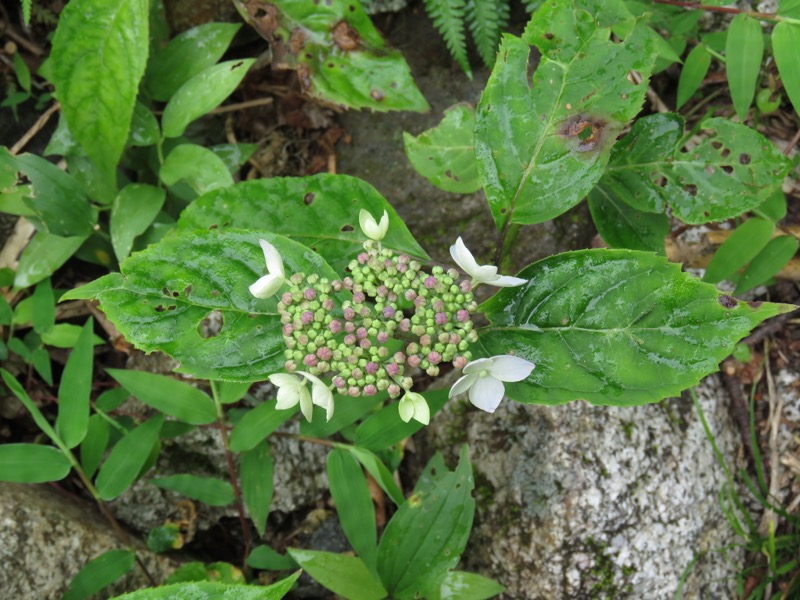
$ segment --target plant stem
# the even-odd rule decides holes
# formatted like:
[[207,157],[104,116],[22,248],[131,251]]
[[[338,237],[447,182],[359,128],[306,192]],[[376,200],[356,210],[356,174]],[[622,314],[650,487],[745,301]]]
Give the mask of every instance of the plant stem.
[[250,534],[245,515],[244,506],[241,490],[238,481],[238,475],[230,446],[222,405],[220,401],[216,382],[212,380],[211,385],[212,394],[217,410],[217,422],[222,442],[231,483],[234,494],[236,507],[242,531],[244,546],[244,552],[242,560],[242,569],[246,570],[247,566],[246,562],[250,552],[251,546]]
[[759,19],[778,21],[785,21],[791,23],[800,24],[800,19],[788,17],[773,13],[766,13],[754,11],[749,11],[731,7],[705,5],[697,2],[690,2],[675,0],[651,0],[656,4],[662,4],[681,7],[690,9],[733,14],[745,14],[754,18]]

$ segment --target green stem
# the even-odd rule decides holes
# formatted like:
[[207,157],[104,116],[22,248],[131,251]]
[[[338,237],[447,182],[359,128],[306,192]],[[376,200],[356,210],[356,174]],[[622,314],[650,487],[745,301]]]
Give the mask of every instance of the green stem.
[[705,5],[701,3],[675,0],[653,0],[653,4],[662,4],[681,7],[689,9],[732,14],[744,14],[757,19],[777,21],[783,21],[795,24],[800,24],[800,19],[788,17],[773,13],[766,13],[754,11],[748,11],[730,7]]
[[242,531],[244,543],[244,552],[242,562],[242,567],[245,571],[247,567],[247,559],[249,555],[251,547],[251,542],[249,530],[245,513],[243,499],[240,487],[238,481],[238,475],[230,446],[222,403],[220,402],[217,382],[212,380],[211,385],[212,396],[217,410],[217,422],[224,450],[229,476],[234,494],[236,507]]

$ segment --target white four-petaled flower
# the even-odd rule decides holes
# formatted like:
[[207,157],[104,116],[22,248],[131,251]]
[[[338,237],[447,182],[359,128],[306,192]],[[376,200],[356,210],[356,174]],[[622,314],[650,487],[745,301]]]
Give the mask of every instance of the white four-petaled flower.
[[249,288],[250,293],[257,298],[268,298],[275,294],[286,281],[285,273],[282,259],[276,248],[263,239],[259,241],[265,257],[268,274],[260,278],[254,283]]
[[381,241],[385,236],[387,232],[389,223],[389,219],[387,211],[385,209],[379,223],[375,219],[367,210],[361,208],[359,215],[359,224],[364,234],[369,238],[375,241]]
[[427,402],[423,396],[414,392],[408,391],[400,401],[398,406],[400,417],[404,422],[408,422],[413,418],[424,425],[428,425],[430,420],[430,411]]
[[[296,372],[301,378],[291,374],[281,373],[274,374],[269,376],[269,381],[278,387],[276,409],[283,410],[291,408],[299,403],[302,414],[310,423],[313,415],[313,405],[322,406],[326,411],[326,417],[329,421],[333,414],[334,408],[333,396],[329,388],[319,379],[313,375],[302,371]],[[310,391],[306,385],[306,380],[311,381],[312,387]]]
[[492,265],[479,265],[472,254],[466,247],[461,237],[459,237],[454,245],[450,246],[450,253],[453,259],[472,279],[472,284],[477,285],[483,283],[499,287],[513,287],[521,285],[527,282],[527,280],[509,276],[504,276],[497,274],[497,267]]
[[454,384],[449,393],[450,398],[456,395],[469,391],[469,399],[472,404],[481,409],[490,413],[494,412],[504,396],[504,387],[503,382],[517,382],[526,378],[534,368],[534,364],[526,360],[515,356],[505,355],[478,359],[467,364],[463,370],[464,375]]

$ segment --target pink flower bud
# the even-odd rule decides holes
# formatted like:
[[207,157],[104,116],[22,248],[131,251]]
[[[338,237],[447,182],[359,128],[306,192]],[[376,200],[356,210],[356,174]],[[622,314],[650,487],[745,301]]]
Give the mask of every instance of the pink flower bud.
[[440,353],[435,351],[433,351],[428,354],[428,359],[431,364],[437,364],[442,361],[442,357]]
[[304,357],[303,361],[305,365],[311,367],[316,365],[318,361],[316,356],[313,354],[308,354]]
[[462,309],[456,312],[456,320],[461,323],[465,322],[469,320],[470,316],[469,312],[466,310]]
[[431,336],[429,334],[425,334],[420,337],[419,344],[424,347],[426,346],[430,346],[432,342]]
[[377,389],[375,385],[370,384],[370,385],[365,386],[364,391],[364,395],[368,396],[372,396],[376,394],[377,393]]
[[362,304],[365,300],[365,295],[362,291],[358,291],[353,294],[353,300],[354,304]]
[[346,382],[344,378],[343,378],[339,376],[333,378],[333,383],[335,387],[340,389],[345,387],[346,386]]
[[337,292],[341,291],[343,287],[343,283],[338,280],[336,280],[331,283],[333,291]]
[[378,372],[379,367],[378,363],[376,363],[372,361],[369,361],[366,366],[365,369],[369,374],[373,375]]
[[405,319],[401,320],[398,326],[401,331],[406,332],[410,331],[411,327],[411,323],[409,319],[405,318]]
[[326,298],[322,303],[322,307],[327,311],[332,311],[334,307],[334,303],[333,299],[329,298]]
[[356,335],[357,335],[359,339],[363,339],[367,337],[368,336],[368,332],[366,328],[362,327],[361,327],[356,331]]
[[292,304],[292,294],[289,292],[285,292],[282,294],[281,301],[287,306],[288,306]]
[[362,265],[366,264],[369,259],[369,255],[365,252],[361,252],[357,257],[358,262]]
[[316,354],[318,358],[325,361],[329,361],[332,357],[332,350],[327,347],[322,347],[317,350]]
[[390,363],[385,366],[386,373],[390,376],[395,376],[399,374],[400,370],[400,368],[398,364],[394,363]]
[[305,325],[311,324],[314,320],[314,316],[312,312],[310,311],[306,311],[302,313],[301,320],[302,324]]
[[360,389],[356,386],[350,386],[348,390],[348,394],[353,397],[357,397],[361,395]]
[[400,387],[396,384],[392,384],[387,388],[388,394],[389,392],[390,397],[395,398],[399,396],[401,391]]
[[455,357],[452,363],[455,368],[459,369],[463,369],[468,363],[467,359],[464,356],[460,355],[456,357]]
[[426,302],[427,302],[425,298],[421,296],[417,296],[414,300],[414,303],[415,307],[420,308],[424,306],[425,306]]
[[312,288],[306,288],[303,293],[305,300],[310,301],[316,298],[317,294],[315,290]]
[[415,354],[416,355],[411,355],[407,358],[407,362],[410,367],[414,368],[418,367],[421,361],[420,357],[419,356]]
[[405,363],[406,358],[405,354],[402,352],[397,352],[393,355],[393,359],[396,363],[401,364]]
[[284,324],[282,330],[284,336],[291,336],[294,330],[293,326],[290,324]]
[[440,311],[444,310],[444,305],[445,307],[444,301],[440,299],[436,299],[432,304],[432,308],[436,311]]
[[366,339],[361,339],[359,342],[359,346],[363,349],[368,349],[371,347],[372,343],[370,340],[365,338]]
[[386,297],[389,291],[387,287],[384,285],[382,285],[377,288],[376,292],[378,297]]
[[438,325],[443,325],[447,323],[449,319],[447,314],[443,312],[436,313],[434,322]]
[[356,328],[355,323],[351,322],[346,322],[344,326],[344,329],[346,333],[352,333],[354,332]]
[[285,362],[284,367],[286,371],[290,373],[294,372],[297,368],[296,364],[293,360],[289,360]]
[[341,332],[342,330],[342,323],[338,320],[333,320],[329,325],[329,329],[332,333],[336,334]]
[[354,334],[349,334],[345,336],[344,341],[345,344],[350,346],[355,345],[356,341],[356,338]]
[[363,306],[360,310],[360,316],[364,318],[369,317],[371,313],[370,308],[367,306]]
[[432,276],[427,276],[423,284],[426,288],[431,289],[435,288],[438,283],[438,279],[436,277]]
[[392,306],[388,306],[383,309],[382,313],[384,318],[387,319],[393,319],[396,313],[396,309]]
[[389,335],[386,331],[382,331],[377,334],[377,339],[379,343],[385,343],[389,340]]
[[472,288],[472,284],[470,280],[462,280],[459,286],[462,292],[466,293],[470,292]]
[[345,319],[349,321],[354,319],[356,314],[354,309],[351,307],[346,307],[343,311],[343,315]]

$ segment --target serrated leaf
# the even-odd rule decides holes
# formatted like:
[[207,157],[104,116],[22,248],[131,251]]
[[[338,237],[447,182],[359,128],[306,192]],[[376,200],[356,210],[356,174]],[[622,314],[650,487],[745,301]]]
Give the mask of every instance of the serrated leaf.
[[32,183],[33,193],[23,200],[33,210],[42,223],[48,233],[65,237],[90,235],[98,214],[92,210],[84,193],[79,184],[69,175],[43,158],[28,153],[13,157],[5,148],[0,148],[0,162],[25,174]]
[[353,108],[366,108],[380,112],[393,110],[426,111],[429,106],[414,83],[409,67],[399,52],[388,47],[366,14],[360,2],[350,2],[346,0],[328,0],[323,4],[310,4],[305,0],[285,0],[279,3],[264,5],[237,0],[236,4],[243,17],[269,42],[273,52],[273,67],[279,69],[296,69],[302,92],[323,101]]
[[676,109],[680,109],[695,93],[699,88],[706,76],[710,67],[711,61],[711,56],[706,49],[705,44],[697,44],[687,56],[679,77],[677,93]]
[[643,117],[636,122],[629,133],[614,147],[608,169],[599,184],[609,193],[641,211],[663,213],[669,203],[675,216],[687,223],[698,224],[735,217],[759,205],[779,189],[790,166],[789,161],[762,135],[746,126],[720,118],[708,119],[701,124],[705,135],[694,147],[683,149],[678,146],[683,134],[683,119],[678,115],[667,113]]
[[34,444],[20,444],[0,444],[0,481],[18,483],[43,483],[61,480],[69,474],[71,467],[69,460],[56,448]]
[[796,50],[800,45],[800,25],[783,21],[778,23],[775,27],[772,34],[772,45],[774,58],[785,90],[794,108],[796,113],[800,113],[800,56]]
[[63,372],[58,392],[58,413],[56,421],[56,429],[68,448],[74,448],[83,440],[87,432],[89,417],[90,398],[93,378],[93,333],[94,319],[90,317],[82,329],[75,347],[71,351]]
[[182,180],[186,182],[196,193],[201,194],[220,188],[232,186],[234,182],[227,165],[211,150],[195,144],[183,144],[174,148],[167,156],[159,171],[159,177],[164,184],[172,186]]
[[762,62],[763,52],[763,37],[760,23],[748,15],[742,13],[735,16],[729,26],[726,47],[726,63],[727,77],[734,106],[739,119],[744,122],[755,94],[755,89]]
[[40,230],[28,244],[23,252],[19,262],[14,283],[15,287],[24,288],[33,285],[50,276],[70,258],[86,239],[89,236],[63,237],[56,236]]
[[356,557],[328,552],[289,548],[288,553],[315,581],[340,596],[349,600],[381,600],[386,597],[387,592],[376,578],[369,571],[362,561]]
[[752,218],[740,225],[720,247],[715,253],[706,269],[703,280],[709,283],[717,283],[731,276],[748,263],[765,247],[772,237],[775,228],[773,223],[762,219]]
[[785,235],[772,239],[750,263],[745,270],[738,282],[735,293],[738,294],[768,282],[776,274],[794,257],[798,248],[798,240],[793,237]]
[[373,574],[377,575],[376,567],[377,553],[377,533],[375,511],[367,481],[359,463],[348,451],[341,449],[334,449],[328,455],[326,467],[330,490],[340,523],[349,542],[359,557]]
[[203,581],[179,583],[141,590],[118,596],[113,600],[172,600],[186,598],[208,600],[281,600],[290,590],[299,577],[301,572],[298,572],[269,586],[261,586],[230,584]]
[[143,403],[178,419],[194,425],[202,425],[211,423],[217,420],[216,409],[210,397],[196,387],[170,377],[143,371],[114,369],[105,370],[128,391]]
[[101,499],[106,500],[112,500],[120,495],[136,480],[149,458],[154,447],[158,441],[159,432],[164,420],[163,416],[159,415],[148,420],[127,433],[114,447],[106,460],[101,467],[95,483]]
[[426,600],[486,600],[503,592],[504,588],[498,582],[475,573],[460,571],[450,571],[446,576],[439,589],[434,591],[429,590],[426,596]]
[[640,405],[676,395],[718,369],[718,363],[730,353],[736,342],[764,319],[795,309],[790,305],[762,303],[753,306],[719,293],[716,288],[680,271],[681,267],[653,254],[626,250],[586,250],[551,256],[524,269],[518,275],[529,280],[524,286],[502,290],[480,307],[493,323],[480,333],[479,343],[488,356],[513,353],[537,365],[526,381],[505,386],[506,395],[520,402],[535,404],[560,404],[581,398],[596,405]]
[[246,413],[233,429],[230,440],[231,449],[236,452],[243,452],[253,449],[263,440],[276,430],[299,410],[299,405],[285,410],[277,410],[271,401],[265,402]]
[[222,103],[237,87],[255,61],[255,59],[244,59],[224,62],[205,69],[188,80],[174,93],[164,110],[162,118],[162,129],[165,137],[177,137],[182,135],[189,123],[204,115]]
[[609,247],[651,251],[661,254],[665,253],[664,241],[670,230],[669,218],[665,215],[640,211],[622,201],[619,196],[603,186],[603,179],[588,195],[588,203],[593,220],[602,238]]
[[378,569],[382,582],[392,598],[403,600],[419,597],[427,590],[439,586],[449,570],[456,566],[465,547],[471,530],[475,506],[475,502],[471,495],[474,483],[467,447],[461,449],[459,464],[455,472],[447,471],[441,474],[430,490],[416,491],[399,509],[387,525],[382,536],[378,550]]
[[[145,0],[71,0],[59,16],[58,28],[53,39],[52,64],[52,80],[55,85],[62,112],[74,137],[101,171],[106,181],[113,182],[117,165],[128,137],[132,115],[140,81],[144,73],[148,54],[148,13],[149,3]],[[91,27],[86,27],[87,15],[91,15]]]
[[166,190],[145,184],[129,184],[122,189],[113,201],[110,220],[110,232],[112,244],[118,260],[122,261],[129,255],[135,238],[145,232],[155,219],[164,204],[166,197]]
[[[257,300],[247,288],[265,273],[265,261],[258,239],[266,239],[280,252],[287,273],[316,273],[332,281],[338,276],[319,256],[300,244],[270,233],[227,229],[186,232],[166,239],[130,256],[120,267],[122,273],[108,275],[84,288],[65,293],[61,300],[91,297],[99,299],[101,308],[126,338],[137,347],[146,351],[161,350],[182,363],[178,370],[202,378],[237,381],[263,380],[269,374],[283,369],[285,348],[277,308],[278,297]],[[222,317],[222,330],[205,338],[202,323],[212,311]]]
[[322,174],[303,178],[275,178],[244,182],[230,188],[213,191],[195,200],[182,214],[178,222],[178,230],[193,229],[257,228],[285,236],[304,244],[322,256],[339,273],[363,250],[364,235],[358,224],[359,209],[366,209],[378,219],[385,209],[389,216],[389,229],[382,243],[388,247],[417,257],[428,258],[424,251],[415,240],[393,208],[370,184],[351,176]]
[[403,136],[406,155],[416,170],[438,188],[455,193],[466,194],[475,192],[481,188],[481,182],[478,172],[474,141],[475,109],[466,104],[459,104],[447,109],[441,122],[434,128],[426,131],[415,137],[405,131]]
[[242,496],[246,507],[259,535],[264,536],[268,514],[273,495],[273,461],[270,447],[264,440],[254,448],[241,454],[240,463],[240,473],[242,489]]
[[[617,134],[640,111],[654,58],[652,38],[643,24],[637,24],[621,43],[611,42],[611,29],[598,26],[592,15],[566,0],[550,0],[533,15],[522,38],[504,35],[497,62],[478,106],[475,132],[476,156],[494,219],[498,223],[538,223],[559,215],[578,203],[591,189],[603,173]],[[527,73],[532,44],[538,47],[542,57],[531,81]],[[639,72],[645,81],[637,86],[627,79],[631,70]],[[606,84],[597,87],[597,77],[602,77]]]
[[226,506],[234,502],[234,492],[230,483],[213,477],[202,477],[190,474],[177,474],[171,476],[151,479],[152,483],[161,488],[176,492],[189,498],[213,506]]
[[145,78],[145,85],[152,99],[166,103],[176,91],[191,78],[217,62],[224,54],[241,25],[229,23],[206,23],[185,31],[171,40],[167,46],[149,61]]
[[83,600],[93,595],[114,582],[132,569],[135,563],[135,553],[129,550],[109,550],[88,562],[78,573],[72,581],[64,594],[62,600]]

